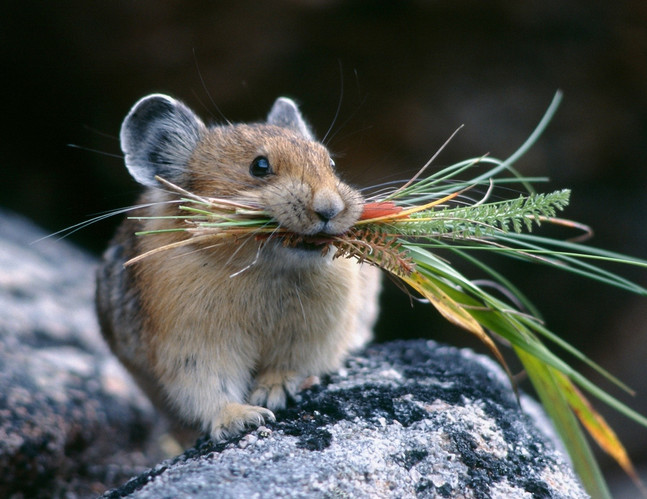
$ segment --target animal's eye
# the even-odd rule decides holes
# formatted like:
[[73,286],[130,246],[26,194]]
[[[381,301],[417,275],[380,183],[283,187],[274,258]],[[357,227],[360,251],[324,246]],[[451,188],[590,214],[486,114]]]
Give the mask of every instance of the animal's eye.
[[260,156],[255,158],[252,162],[250,166],[250,174],[255,177],[263,177],[273,173],[268,159],[264,156]]

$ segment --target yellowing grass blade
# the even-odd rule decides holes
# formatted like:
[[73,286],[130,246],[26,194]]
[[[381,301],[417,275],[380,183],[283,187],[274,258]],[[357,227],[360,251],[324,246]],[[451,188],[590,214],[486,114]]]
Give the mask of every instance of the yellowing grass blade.
[[411,276],[404,277],[403,280],[431,302],[431,303],[447,320],[460,327],[467,330],[480,338],[489,338],[480,324],[459,304],[452,299],[430,280],[425,278],[415,271]]
[[554,376],[556,383],[570,406],[590,435],[607,454],[614,458],[627,474],[641,490],[646,498],[647,496],[647,491],[637,474],[633,465],[624,447],[613,430],[609,426],[604,419],[591,405],[587,399],[577,388],[567,376],[559,372],[555,372]]
[[447,294],[429,278],[415,271],[409,276],[398,276],[405,282],[423,296],[428,299],[433,306],[437,309],[442,316],[450,322],[470,332],[485,344],[490,351],[504,368],[516,392],[516,386],[512,375],[500,351],[493,341],[481,325],[470,313],[465,307],[453,299]]

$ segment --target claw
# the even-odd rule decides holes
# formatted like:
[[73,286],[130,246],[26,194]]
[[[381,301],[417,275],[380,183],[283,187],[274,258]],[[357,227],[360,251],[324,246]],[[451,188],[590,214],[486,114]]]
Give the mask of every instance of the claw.
[[210,434],[213,439],[217,441],[221,441],[244,432],[246,429],[255,428],[263,424],[267,421],[275,421],[275,417],[272,411],[263,407],[251,405],[235,403],[227,404],[212,424]]

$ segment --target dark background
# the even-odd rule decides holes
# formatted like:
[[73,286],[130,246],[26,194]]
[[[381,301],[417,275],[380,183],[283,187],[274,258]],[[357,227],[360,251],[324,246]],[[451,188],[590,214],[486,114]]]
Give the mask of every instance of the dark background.
[[[121,121],[135,100],[151,92],[165,92],[183,100],[209,122],[262,120],[277,95],[295,97],[320,137],[332,128],[328,144],[345,179],[360,186],[412,175],[461,123],[466,126],[435,162],[437,167],[486,153],[502,158],[514,151],[534,128],[557,89],[564,90],[564,102],[542,139],[518,165],[525,174],[550,176],[546,189],[569,187],[574,190],[567,216],[595,226],[594,245],[646,258],[647,251],[647,4],[639,0],[620,2],[573,2],[457,1],[452,2],[295,0],[269,3],[243,0],[232,2],[138,0],[102,2],[5,2],[0,10],[2,111],[0,205],[24,214],[52,232],[85,220],[97,213],[131,204],[140,190],[124,169],[117,137]],[[552,328],[638,390],[635,400],[610,390],[642,413],[647,415],[647,303],[646,299],[544,268],[499,261],[496,265],[536,302]],[[378,338],[425,336],[456,344],[478,346],[424,305],[410,309],[407,296],[389,287]],[[647,460],[647,429],[604,410],[637,462]],[[98,253],[104,248],[119,219],[99,222],[69,236],[70,240]],[[647,271],[611,267],[646,285]]]

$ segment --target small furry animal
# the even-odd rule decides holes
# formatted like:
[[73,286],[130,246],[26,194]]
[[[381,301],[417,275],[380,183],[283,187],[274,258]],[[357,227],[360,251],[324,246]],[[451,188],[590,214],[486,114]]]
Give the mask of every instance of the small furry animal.
[[184,223],[179,219],[143,218],[180,215],[177,194],[169,193],[155,180],[156,175],[198,195],[225,198],[259,204],[282,226],[299,235],[342,234],[354,224],[363,210],[363,199],[359,192],[337,178],[329,151],[315,139],[292,99],[278,98],[264,123],[207,127],[187,106],[170,97],[154,93],[137,102],[123,121],[120,137],[126,165],[134,179],[146,187],[134,216],[142,218],[124,220],[104,255],[97,279],[97,307],[102,332],[109,345],[152,400],[180,429],[190,427],[209,433],[215,439],[223,439],[275,418],[272,411],[285,406],[287,398],[296,394],[304,380],[339,368],[347,353],[369,341],[377,313],[379,270],[346,258],[332,259],[333,250],[324,256],[320,245],[306,244],[286,248],[278,237],[261,243],[251,238],[244,241],[217,243],[198,242],[151,255],[125,268],[124,262],[149,250],[190,237],[183,231],[136,237],[138,231],[176,228]]

